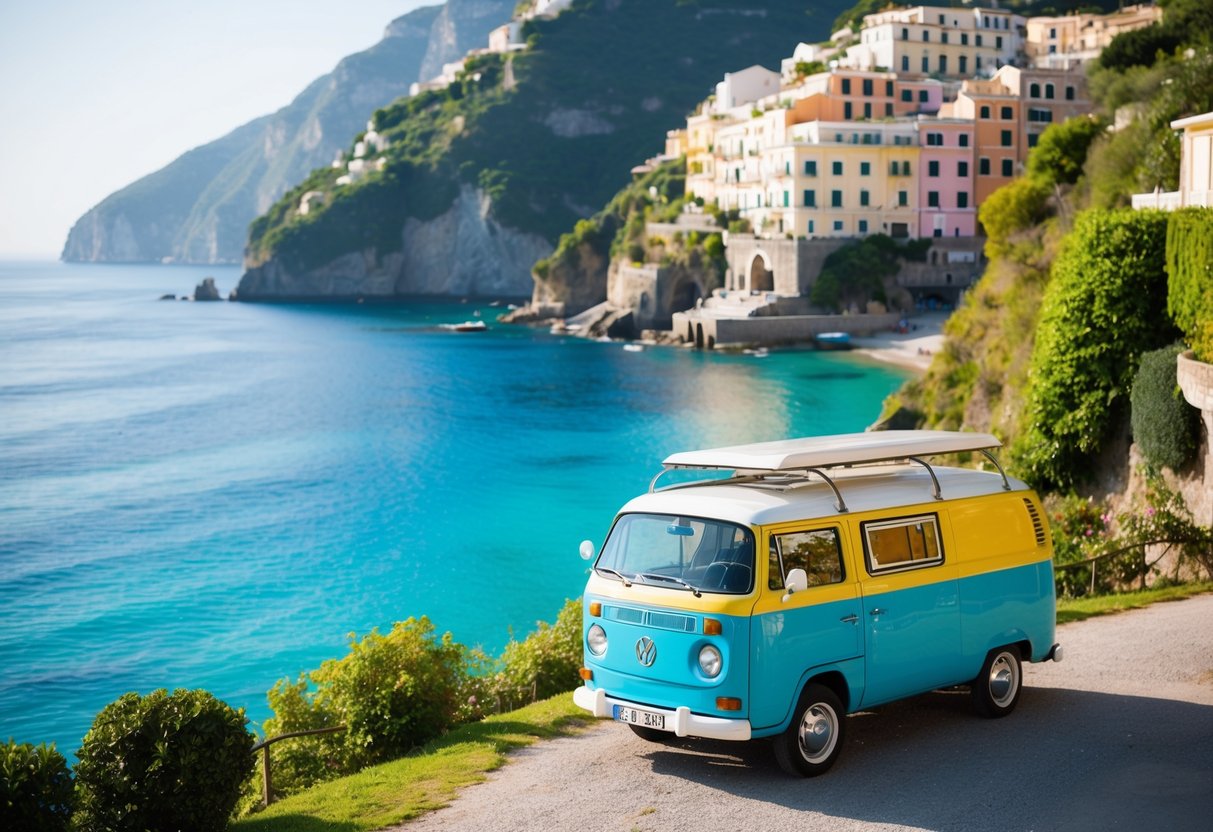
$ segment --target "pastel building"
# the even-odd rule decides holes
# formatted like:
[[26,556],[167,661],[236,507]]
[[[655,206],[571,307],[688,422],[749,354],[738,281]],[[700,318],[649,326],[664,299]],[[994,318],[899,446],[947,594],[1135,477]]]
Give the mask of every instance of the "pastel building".
[[1172,130],[1182,130],[1181,159],[1178,191],[1163,193],[1160,189],[1150,193],[1132,195],[1132,206],[1136,209],[1155,208],[1165,210],[1174,210],[1186,207],[1213,207],[1213,111],[1170,122]]
[[1070,68],[1093,60],[1118,34],[1143,28],[1161,20],[1163,12],[1159,6],[1142,4],[1127,7],[1105,15],[1085,13],[1054,17],[1032,17],[1027,20],[1025,31],[1025,51],[1032,66],[1046,68]]
[[976,234],[976,207],[974,167],[975,161],[974,122],[967,119],[924,119],[918,121],[919,168],[917,200],[919,237],[968,237]]
[[890,70],[905,74],[932,75],[943,77],[967,77],[973,75],[987,75],[1016,60],[1022,50],[1025,18],[1005,10],[986,8],[963,8],[918,6],[884,11],[864,17],[859,44],[850,47],[840,64],[857,68]]

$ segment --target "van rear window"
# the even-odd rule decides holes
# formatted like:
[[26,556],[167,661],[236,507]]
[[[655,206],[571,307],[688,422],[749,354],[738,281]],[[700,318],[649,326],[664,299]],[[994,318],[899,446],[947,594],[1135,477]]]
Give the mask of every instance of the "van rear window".
[[868,570],[871,574],[919,568],[943,562],[943,554],[939,533],[937,516],[935,514],[862,523]]

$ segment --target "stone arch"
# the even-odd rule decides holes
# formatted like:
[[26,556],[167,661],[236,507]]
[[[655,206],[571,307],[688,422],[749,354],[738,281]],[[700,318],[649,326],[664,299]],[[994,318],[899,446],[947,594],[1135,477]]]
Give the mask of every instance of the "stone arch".
[[703,324],[699,323],[695,325],[695,334],[694,341],[696,349],[702,349],[704,345],[704,339]]
[[703,289],[698,280],[687,277],[673,285],[670,295],[670,312],[684,311],[694,308],[696,304],[704,295]]
[[692,323],[688,322],[687,327],[686,342],[693,343],[695,339],[694,331],[694,327]]
[[747,274],[747,284],[745,288],[752,292],[774,291],[774,278],[770,258],[763,250],[757,249],[751,262]]

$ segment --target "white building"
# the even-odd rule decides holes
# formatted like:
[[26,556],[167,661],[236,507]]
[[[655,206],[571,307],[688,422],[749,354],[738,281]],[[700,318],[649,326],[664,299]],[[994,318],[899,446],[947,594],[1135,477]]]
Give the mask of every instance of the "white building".
[[1014,62],[1023,50],[1026,19],[1009,11],[998,9],[918,6],[912,8],[896,9],[865,16],[859,44],[850,47],[839,65],[862,69],[882,69],[908,74],[960,77],[987,76],[1003,65]]

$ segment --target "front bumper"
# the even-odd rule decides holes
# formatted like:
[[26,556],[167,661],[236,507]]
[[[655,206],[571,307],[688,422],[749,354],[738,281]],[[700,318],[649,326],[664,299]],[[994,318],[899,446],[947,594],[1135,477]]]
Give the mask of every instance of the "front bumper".
[[603,689],[591,689],[582,685],[573,692],[574,703],[598,718],[612,718],[614,705],[630,707],[639,706],[645,710],[666,715],[666,725],[674,725],[673,733],[679,737],[696,737],[735,741],[745,741],[751,739],[751,727],[748,719],[734,719],[704,716],[691,713],[688,707],[682,706],[672,710],[653,707],[639,703],[609,697]]

